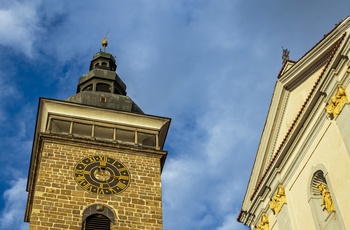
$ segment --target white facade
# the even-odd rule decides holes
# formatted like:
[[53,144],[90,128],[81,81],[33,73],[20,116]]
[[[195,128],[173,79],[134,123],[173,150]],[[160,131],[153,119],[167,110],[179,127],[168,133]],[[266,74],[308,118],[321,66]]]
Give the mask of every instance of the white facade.
[[269,111],[244,199],[238,221],[254,229],[346,229],[350,229],[350,105],[347,98],[350,94],[350,16],[339,24],[297,62],[286,61],[278,77],[272,99]]

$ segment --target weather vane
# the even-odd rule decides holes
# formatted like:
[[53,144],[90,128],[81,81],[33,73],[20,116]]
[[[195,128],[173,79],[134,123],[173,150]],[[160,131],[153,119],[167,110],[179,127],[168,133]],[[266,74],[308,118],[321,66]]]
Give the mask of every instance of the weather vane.
[[288,49],[284,49],[282,45],[283,54],[282,55],[282,61],[283,59],[282,64],[284,64],[288,59],[289,61],[289,55],[290,51]]
[[108,35],[109,31],[110,30],[108,30],[104,37],[102,41],[102,45],[104,48],[104,52],[106,52],[106,48],[108,45],[108,41],[107,43],[106,36]]

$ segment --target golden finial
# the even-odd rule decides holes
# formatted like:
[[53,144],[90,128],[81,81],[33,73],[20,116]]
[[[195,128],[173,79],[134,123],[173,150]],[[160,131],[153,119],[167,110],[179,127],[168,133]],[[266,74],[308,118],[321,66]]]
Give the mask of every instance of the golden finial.
[[104,52],[106,52],[106,48],[108,45],[108,41],[107,43],[106,37],[109,32],[109,30],[105,35],[102,41],[102,45],[104,48]]

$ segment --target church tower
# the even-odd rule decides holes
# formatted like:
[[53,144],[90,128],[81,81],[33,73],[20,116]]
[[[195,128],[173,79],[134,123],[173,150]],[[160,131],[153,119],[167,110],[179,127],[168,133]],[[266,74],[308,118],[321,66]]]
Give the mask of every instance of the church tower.
[[102,44],[104,49],[93,56],[88,73],[80,77],[76,94],[64,101],[40,98],[27,185],[28,198],[25,215],[25,221],[30,223],[29,229],[78,229],[113,229],[162,229],[162,212],[161,173],[167,154],[163,149],[171,119],[163,117],[146,115],[126,93],[126,85],[115,72],[117,67],[115,58],[106,51],[107,41],[104,37]]

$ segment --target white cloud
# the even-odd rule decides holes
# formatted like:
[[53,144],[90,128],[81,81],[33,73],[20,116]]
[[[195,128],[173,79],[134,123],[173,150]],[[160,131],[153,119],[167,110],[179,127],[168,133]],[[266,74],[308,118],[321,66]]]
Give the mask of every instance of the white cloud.
[[25,206],[27,198],[27,193],[25,192],[26,184],[26,179],[22,178],[18,178],[20,179],[11,182],[11,187],[4,192],[3,197],[5,202],[5,206],[1,213],[0,220],[0,228],[10,230],[23,230],[28,229],[28,224],[23,223]]
[[229,213],[231,214],[227,214],[224,218],[224,221],[221,226],[216,229],[217,230],[235,230],[250,229],[250,228],[242,226],[244,225],[236,221],[236,219],[238,215],[238,213]]
[[11,47],[14,51],[19,51],[30,57],[34,55],[33,48],[37,40],[38,32],[40,31],[39,20],[36,10],[37,12],[38,0],[28,2],[24,1],[20,1],[12,2],[9,4],[4,3],[0,4],[0,45]]
[[[11,120],[3,131],[6,143],[3,155],[11,153],[17,157],[25,157],[29,161],[32,131],[37,105],[37,95],[63,99],[73,94],[79,77],[87,71],[92,55],[99,50],[102,37],[109,30],[107,50],[117,57],[118,73],[128,86],[128,93],[146,113],[172,117],[172,121],[167,141],[169,153],[163,173],[164,229],[208,229],[212,230],[243,229],[243,225],[236,222],[241,203],[266,113],[275,78],[280,67],[280,48],[292,42],[298,46],[305,44],[299,40],[293,41],[298,33],[303,39],[312,37],[313,29],[302,29],[309,34],[300,33],[299,27],[315,18],[314,23],[321,27],[325,22],[316,17],[289,19],[298,10],[285,11],[286,7],[269,0],[257,7],[248,1],[233,0],[219,1],[191,0],[169,1],[109,1],[103,4],[97,1],[75,1],[63,0],[54,2],[38,0],[0,0],[0,49],[3,68],[0,73],[0,122],[4,122],[11,115]],[[13,182],[4,195],[5,205],[1,218],[9,220],[13,217],[12,209],[25,204],[25,195],[17,199],[15,195],[24,179]],[[22,66],[18,65],[9,70],[7,64],[18,63],[25,63],[26,71],[38,74],[24,79],[37,83],[34,89],[23,81]],[[23,177],[27,167],[20,172],[11,166],[12,168],[1,174],[14,178]],[[19,103],[9,111],[3,110],[11,107],[5,103],[21,100],[26,95],[25,102]],[[6,62],[5,53],[16,50],[16,58]],[[14,224],[22,222],[22,211],[19,221],[12,219]],[[288,2],[288,10],[297,3]],[[271,55],[274,46],[277,51]],[[280,20],[276,19],[276,14],[280,15]],[[37,73],[45,68],[44,73]]]

